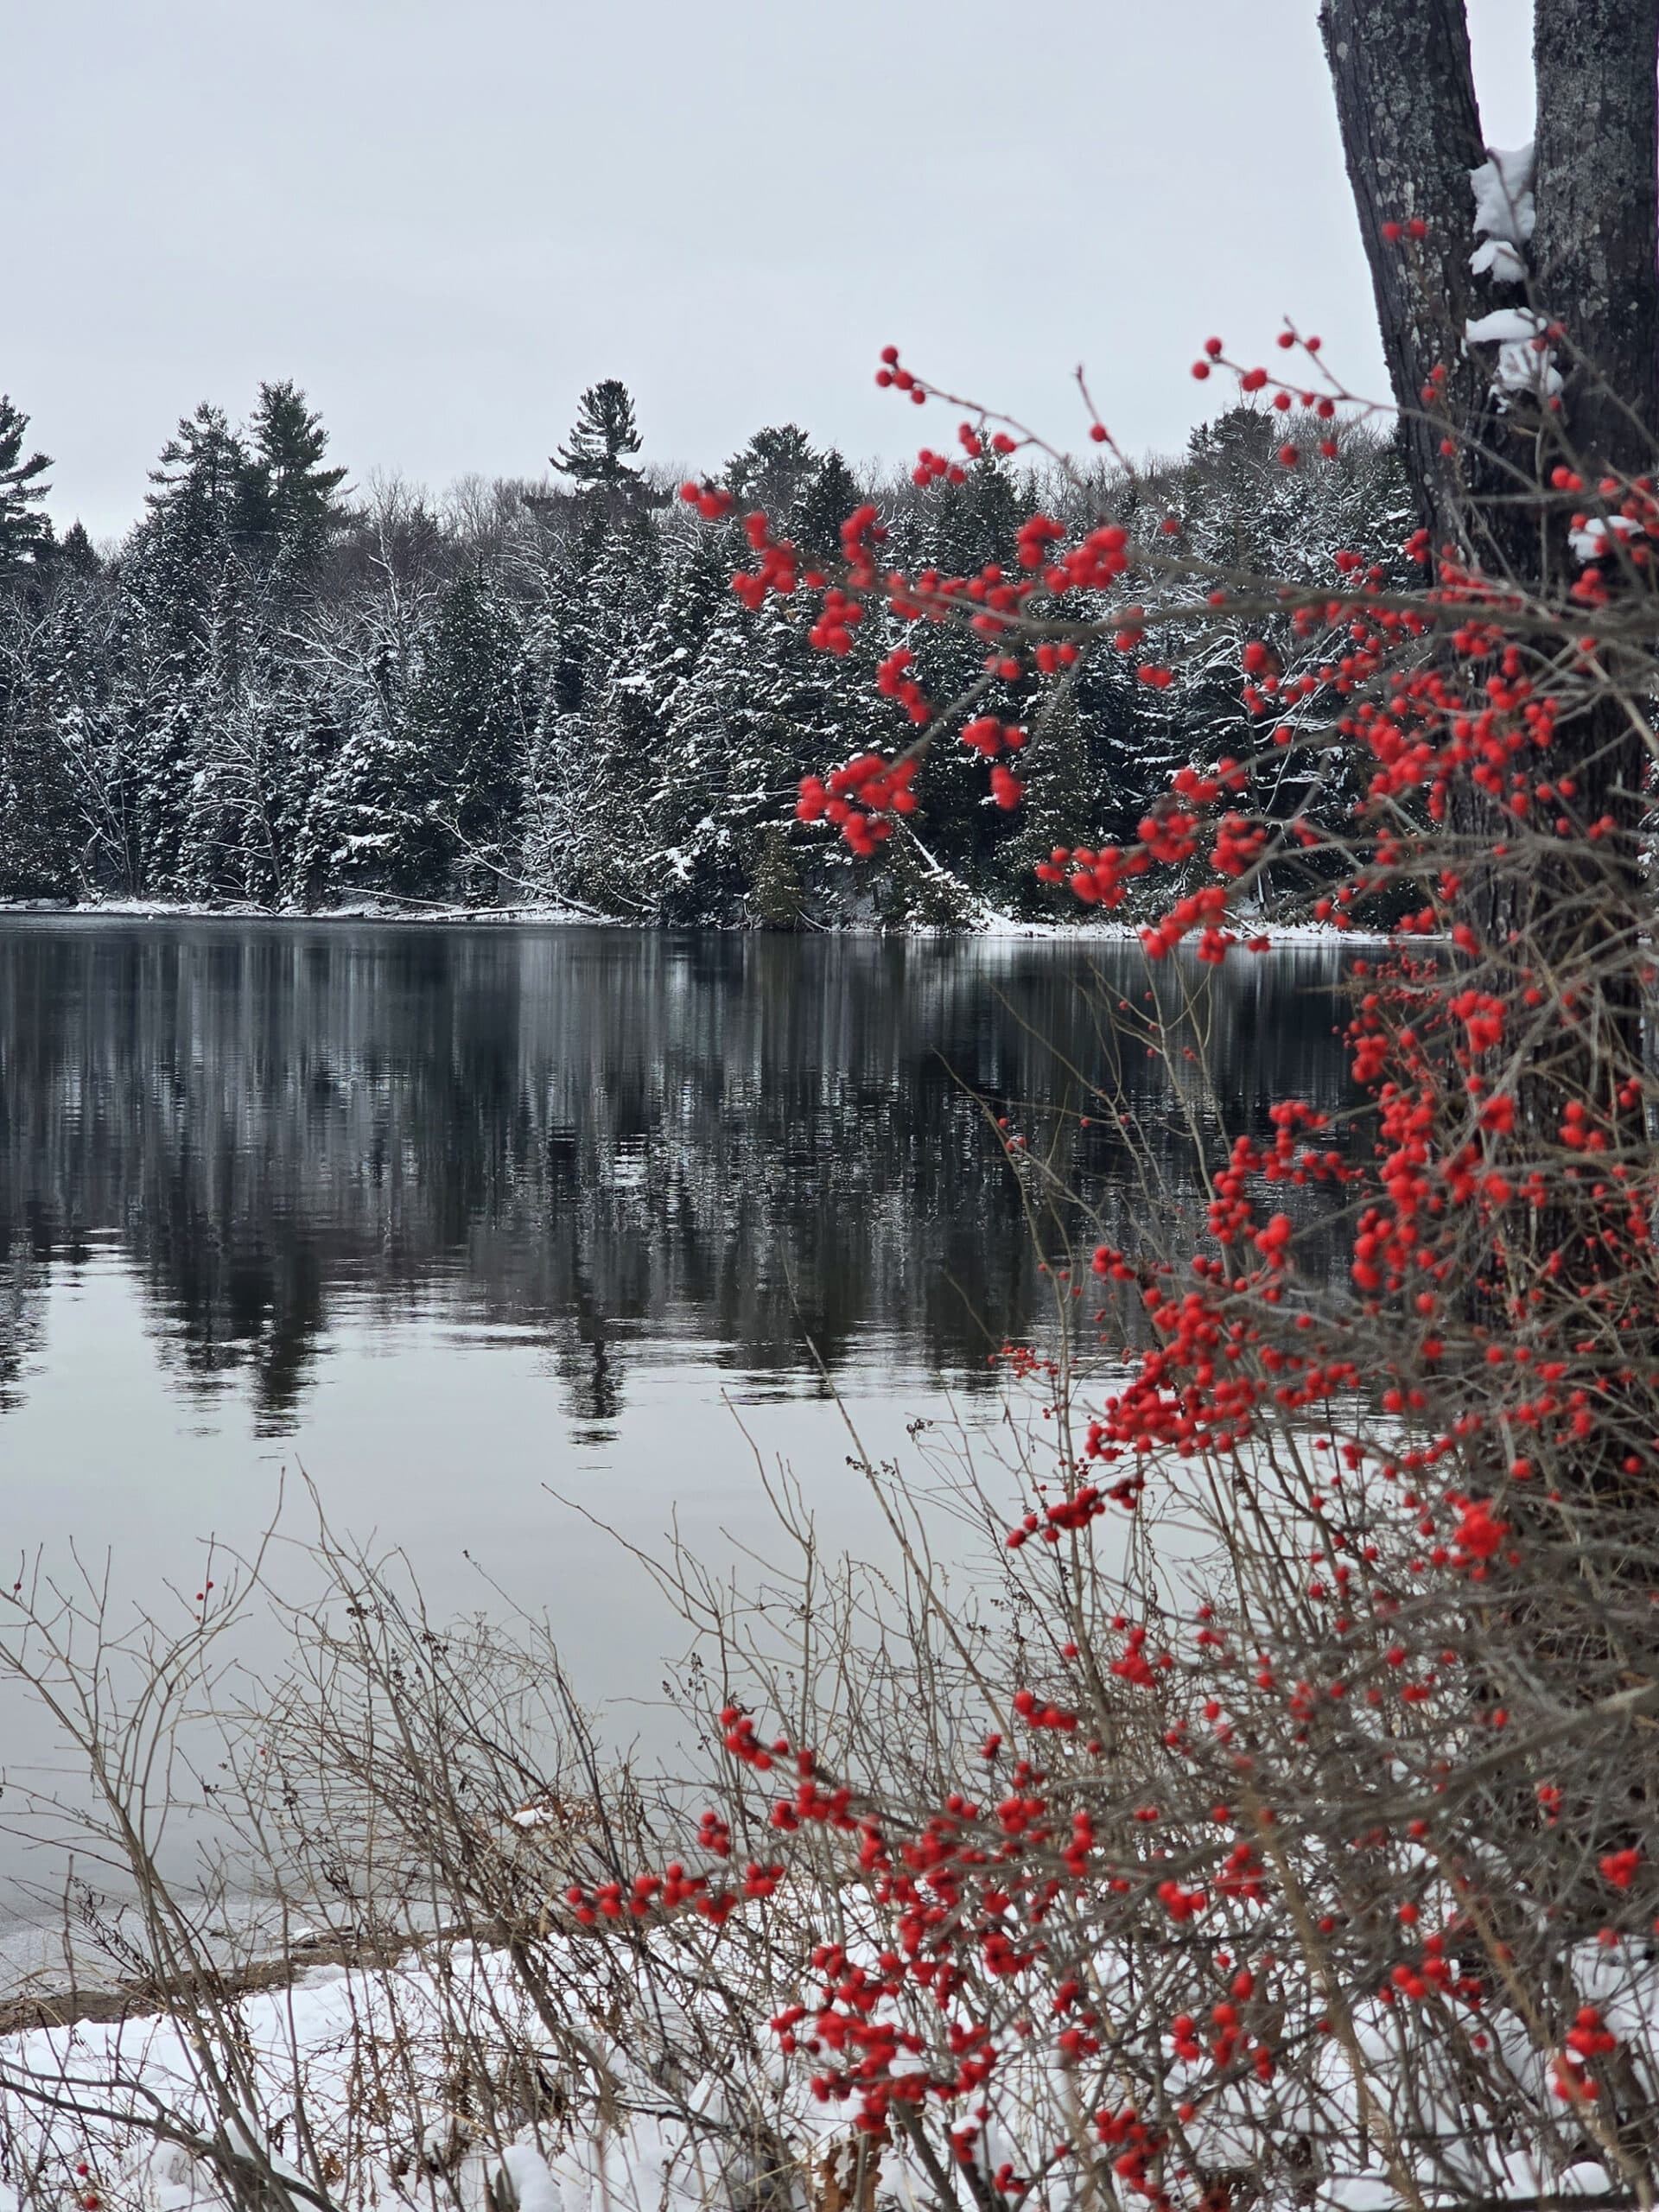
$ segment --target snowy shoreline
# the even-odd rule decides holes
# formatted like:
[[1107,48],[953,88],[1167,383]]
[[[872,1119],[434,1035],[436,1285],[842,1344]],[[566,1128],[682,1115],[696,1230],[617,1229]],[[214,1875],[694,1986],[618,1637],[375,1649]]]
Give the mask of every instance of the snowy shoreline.
[[[279,912],[250,904],[130,900],[91,901],[0,900],[0,924],[14,919],[261,922],[287,927],[359,922],[422,925],[639,930],[662,936],[701,935],[908,939],[1019,940],[1061,944],[1139,944],[1141,924],[1098,918],[1067,923],[1027,919],[993,909],[953,930],[920,924],[904,928],[861,922],[806,927],[798,931],[712,924],[677,925],[631,921],[550,903],[485,908],[442,905],[423,909],[368,900],[309,911]],[[1388,942],[1380,933],[1338,929],[1317,922],[1274,923],[1245,916],[1229,925],[1242,938],[1246,932],[1269,939],[1274,949],[1373,947]]]

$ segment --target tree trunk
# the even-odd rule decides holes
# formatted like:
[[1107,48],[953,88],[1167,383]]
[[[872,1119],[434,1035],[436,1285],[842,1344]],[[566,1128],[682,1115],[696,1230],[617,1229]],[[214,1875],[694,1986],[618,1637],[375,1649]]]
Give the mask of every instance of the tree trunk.
[[[1514,478],[1472,483],[1441,451],[1442,424],[1419,419],[1430,373],[1446,372],[1445,414],[1454,434],[1471,438],[1493,429],[1486,360],[1471,361],[1462,343],[1468,316],[1517,300],[1516,289],[1471,275],[1474,207],[1468,173],[1486,158],[1472,79],[1464,0],[1322,0],[1320,23],[1394,396],[1402,413],[1405,458],[1424,518],[1439,539],[1474,550],[1483,493],[1511,510],[1519,486]],[[1552,466],[1560,444],[1581,456],[1587,477],[1599,466],[1650,470],[1659,409],[1659,0],[1536,0],[1535,48],[1537,119],[1530,304],[1565,328],[1570,356],[1561,410],[1532,438],[1534,483],[1546,449]],[[1496,537],[1541,581],[1545,550],[1534,518],[1530,532],[1498,524]],[[1421,243],[1386,239],[1384,224],[1426,224]],[[1511,435],[1505,460],[1522,461],[1527,448]]]
[[[1423,520],[1439,543],[1462,540],[1462,491],[1440,454],[1440,428],[1422,416],[1422,396],[1432,371],[1443,365],[1450,379],[1446,402],[1456,418],[1472,425],[1484,410],[1481,376],[1462,349],[1463,329],[1473,303],[1471,170],[1484,159],[1463,0],[1322,0],[1319,22],[1333,83],[1348,173],[1374,289],[1385,358],[1396,404],[1402,411],[1402,445]],[[1425,223],[1427,237],[1418,245],[1384,238],[1384,225]]]
[[[1534,41],[1538,118],[1533,182],[1536,209],[1525,289],[1471,275],[1475,210],[1468,171],[1484,160],[1463,0],[1323,0],[1320,21],[1413,488],[1433,538],[1559,607],[1580,567],[1568,545],[1567,513],[1578,496],[1594,505],[1599,477],[1655,474],[1659,401],[1659,0],[1537,0]],[[1557,1147],[1564,1111],[1575,1100],[1607,1121],[1615,1147],[1644,1144],[1644,1108],[1620,1103],[1620,1089],[1643,1072],[1643,931],[1652,918],[1637,849],[1648,747],[1625,702],[1607,686],[1567,697],[1547,760],[1548,775],[1567,781],[1579,835],[1538,839],[1522,863],[1500,857],[1517,828],[1471,787],[1453,798],[1465,889],[1485,947],[1484,979],[1519,1011],[1530,982],[1548,979],[1535,1022],[1505,1044],[1521,1054],[1520,1144],[1541,1158]],[[1541,1328],[1573,1339],[1589,1322],[1609,1330],[1618,1290],[1587,1194],[1568,1179],[1548,1205],[1505,1215],[1502,1242],[1516,1280],[1545,1285],[1532,1309]],[[1564,382],[1556,403],[1523,393],[1493,398],[1491,352],[1463,345],[1465,319],[1523,302],[1560,333],[1554,350]],[[1599,1489],[1616,1477],[1616,1453],[1589,1446],[1578,1472]],[[1550,472],[1563,463],[1584,479],[1584,495],[1554,493]],[[1385,238],[1383,225],[1426,224],[1421,240]],[[1560,639],[1540,626],[1539,664],[1558,656]],[[1425,411],[1424,391],[1437,369],[1445,378],[1434,408]],[[1612,834],[1581,834],[1611,817]],[[1523,619],[1506,632],[1526,643]]]
[[1655,160],[1659,122],[1659,0],[1538,0],[1535,32],[1535,67],[1538,99],[1535,182],[1537,219],[1532,250],[1537,304],[1565,326],[1570,345],[1590,367],[1568,372],[1564,414],[1567,436],[1592,463],[1647,474],[1654,466],[1653,434],[1659,423],[1659,196]]

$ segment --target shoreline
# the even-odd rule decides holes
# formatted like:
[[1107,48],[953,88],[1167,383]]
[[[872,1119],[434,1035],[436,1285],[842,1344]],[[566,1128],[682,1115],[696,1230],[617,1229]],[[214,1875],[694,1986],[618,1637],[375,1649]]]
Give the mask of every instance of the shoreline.
[[[149,900],[67,901],[22,899],[0,901],[0,926],[9,920],[251,922],[290,927],[359,923],[412,926],[505,928],[576,928],[640,931],[654,935],[914,940],[1014,941],[1138,945],[1141,924],[1128,920],[1092,918],[1065,923],[1025,918],[989,909],[960,929],[924,925],[897,927],[856,922],[790,930],[718,924],[674,925],[629,920],[552,904],[473,908],[457,905],[420,908],[365,900],[309,911],[279,911],[247,904]],[[1341,930],[1320,921],[1274,923],[1249,917],[1229,925],[1269,939],[1274,949],[1376,947],[1389,942],[1381,932]]]

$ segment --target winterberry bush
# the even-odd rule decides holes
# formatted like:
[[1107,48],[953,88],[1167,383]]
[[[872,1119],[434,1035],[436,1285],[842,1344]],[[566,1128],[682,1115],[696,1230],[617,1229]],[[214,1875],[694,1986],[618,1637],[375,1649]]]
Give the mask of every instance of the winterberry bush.
[[[957,575],[888,567],[877,506],[846,517],[837,563],[814,563],[753,512],[745,599],[815,594],[814,645],[844,656],[873,609],[913,626],[965,626],[983,663],[957,697],[928,696],[903,645],[878,668],[893,736],[803,782],[798,817],[872,866],[925,822],[930,772],[949,747],[982,760],[987,805],[1016,812],[1059,701],[1092,659],[1115,655],[1154,690],[1173,680],[1167,640],[1235,654],[1236,742],[1178,770],[1128,837],[1076,830],[1035,865],[1054,898],[1109,913],[1169,887],[1137,931],[1147,959],[1200,995],[1205,968],[1267,954],[1284,924],[1318,922],[1348,944],[1350,1106],[1274,1101],[1266,1128],[1231,1129],[1217,1101],[1194,1120],[1209,1204],[1187,1249],[1154,1217],[1137,1245],[1066,1246],[1043,1131],[1002,1126],[1054,1276],[1053,1341],[1007,1351],[1036,1435],[999,1529],[1007,1635],[971,1637],[931,1569],[927,1512],[889,1500],[915,1580],[901,1635],[850,1593],[836,1621],[836,1694],[815,1702],[809,1643],[746,1682],[733,1661],[718,1720],[729,1787],[684,1861],[568,1895],[580,1926],[696,1913],[731,1940],[796,1946],[794,1992],[770,2027],[821,2107],[939,2203],[1461,2202],[1606,2190],[1646,2205],[1655,2188],[1659,1910],[1649,1812],[1659,1782],[1659,1271],[1654,1256],[1652,779],[1659,515],[1648,389],[1623,389],[1530,281],[1531,154],[1469,164],[1475,209],[1454,238],[1409,212],[1376,226],[1380,295],[1399,293],[1441,349],[1395,397],[1402,448],[1432,459],[1421,525],[1402,546],[1352,545],[1319,581],[1251,579],[1189,543],[1180,512],[1090,521],[1086,466],[883,353],[878,381],[952,423],[916,460],[916,481],[954,480],[983,451],[1040,456],[1070,484],[1069,512],[1026,515],[1015,567]],[[1206,340],[1193,364],[1279,417],[1285,471],[1325,467],[1364,406],[1328,368],[1319,340],[1287,325],[1270,366]],[[1529,301],[1447,326],[1441,274],[1456,256]],[[683,497],[712,524],[730,512],[719,488],[688,482]],[[1087,1110],[1135,1131],[1102,1078]]]

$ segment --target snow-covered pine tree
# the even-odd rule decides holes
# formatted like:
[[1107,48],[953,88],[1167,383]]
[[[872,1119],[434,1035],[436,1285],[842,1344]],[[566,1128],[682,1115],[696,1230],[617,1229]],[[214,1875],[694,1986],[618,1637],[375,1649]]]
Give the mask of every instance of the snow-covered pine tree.
[[540,895],[570,898],[621,916],[642,919],[655,912],[656,823],[661,789],[661,735],[650,667],[649,641],[665,585],[663,530],[648,512],[590,515],[572,547],[555,551],[525,643],[526,706],[537,702],[528,747],[522,867],[527,884]]
[[43,452],[25,453],[24,446],[29,419],[7,396],[0,393],[0,577],[16,575],[18,569],[38,556],[51,538],[50,524],[40,506],[48,490],[44,474],[53,464]]
[[742,919],[753,883],[764,834],[788,820],[808,759],[803,727],[792,718],[796,632],[787,617],[771,607],[753,614],[728,591],[686,676],[675,683],[664,708],[661,775],[659,894],[663,918],[682,925],[726,925]]
[[[1052,687],[1030,726],[1031,741],[1018,766],[1026,791],[1010,835],[995,849],[994,894],[998,903],[1026,914],[1047,917],[1055,907],[1033,872],[1059,845],[1070,846],[1077,836],[1077,824],[1097,822],[1109,798],[1109,787],[1091,760],[1079,709],[1076,683]],[[1074,916],[1062,906],[1058,918],[1071,920]],[[1078,918],[1087,911],[1071,902]]]
[[576,419],[566,442],[550,458],[551,467],[581,486],[610,488],[639,484],[642,473],[629,458],[639,451],[643,442],[632,394],[621,379],[606,378],[586,389],[580,397]]
[[53,626],[49,616],[15,604],[0,624],[0,899],[71,896],[79,887],[79,813],[74,779],[53,714]]
[[656,879],[661,914],[682,924],[731,919],[748,886],[741,853],[747,839],[731,820],[721,821],[721,798],[730,787],[729,770],[720,756],[728,742],[741,744],[746,709],[768,688],[751,635],[736,633],[745,613],[729,588],[742,541],[730,526],[696,529],[678,543],[667,564],[665,589],[645,639],[645,658],[658,737],[653,828],[662,853]]
[[311,896],[374,893],[401,895],[419,882],[428,826],[416,804],[418,787],[409,757],[407,703],[412,652],[392,622],[364,620],[334,644],[332,678],[321,701],[317,720],[332,739],[330,757],[303,834],[304,877]]
[[798,489],[792,518],[791,534],[806,558],[827,563],[838,556],[841,524],[861,504],[865,495],[862,486],[839,452],[832,447]]
[[73,887],[77,895],[130,893],[134,887],[136,781],[118,742],[121,722],[115,706],[121,628],[117,603],[109,591],[60,570],[49,601],[44,648],[45,709],[57,756],[75,798]]
[[499,902],[503,883],[518,881],[518,838],[529,721],[523,687],[523,634],[513,603],[484,575],[459,576],[448,588],[423,645],[420,669],[409,696],[408,753],[428,826],[418,887],[435,897],[455,893],[474,906]]
[[[1202,558],[1247,575],[1268,575],[1314,584],[1336,582],[1338,551],[1399,548],[1415,522],[1402,466],[1395,443],[1357,424],[1341,430],[1337,454],[1313,468],[1287,468],[1277,456],[1288,429],[1294,443],[1299,426],[1255,407],[1237,406],[1192,433],[1184,465],[1162,473],[1158,487],[1182,524],[1184,538]],[[1205,638],[1149,635],[1149,655],[1174,667],[1176,679],[1167,690],[1147,692],[1136,702],[1136,723],[1145,740],[1143,755],[1162,779],[1184,760],[1211,766],[1224,752],[1238,750],[1236,671],[1248,639],[1265,644],[1281,675],[1294,677],[1306,652],[1287,620],[1223,616]],[[1314,785],[1303,775],[1281,779],[1270,800],[1271,810],[1285,816],[1306,809],[1328,822],[1344,813],[1355,795],[1346,784],[1329,781],[1331,767],[1346,768],[1351,756],[1338,747],[1326,765],[1325,780]],[[1311,423],[1301,427],[1302,442],[1311,447],[1326,430]],[[1402,557],[1395,582],[1407,581]]]
[[262,382],[246,435],[250,452],[245,499],[249,532],[263,559],[291,573],[304,573],[345,518],[340,493],[348,471],[343,466],[325,464],[329,436],[319,413],[309,406],[306,395],[293,381]]
[[[963,484],[940,483],[894,502],[891,543],[896,564],[914,574],[929,570],[973,575],[990,563],[1011,569],[1016,563],[1015,530],[1023,511],[1019,488],[1004,461],[989,453],[969,467]],[[919,783],[926,819],[925,845],[936,861],[971,887],[988,886],[995,876],[995,852],[1018,830],[1014,819],[988,798],[982,761],[953,741],[931,750]],[[903,642],[916,654],[915,672],[927,696],[939,705],[962,696],[984,672],[986,642],[960,625],[919,622],[901,629],[888,620],[878,637],[871,625],[868,645],[877,651]],[[978,709],[1017,725],[1023,721],[1029,685],[996,683]],[[907,733],[895,709],[887,742],[901,742]]]
[[695,524],[691,545],[677,562],[650,645],[663,747],[660,830],[663,851],[662,912],[674,922],[733,925],[750,918],[785,881],[784,855],[794,881],[785,901],[793,911],[844,911],[848,892],[861,903],[866,891],[840,845],[798,830],[793,813],[800,778],[825,756],[842,757],[892,739],[898,722],[871,685],[876,642],[863,640],[845,658],[814,649],[809,637],[814,610],[805,600],[774,600],[755,613],[729,588],[734,571],[749,562],[747,542],[734,522],[714,528]]
[[307,641],[284,630],[282,607],[270,603],[273,586],[233,564],[226,572],[214,614],[212,652],[200,683],[200,758],[193,788],[192,861],[199,897],[244,899],[283,912],[313,905],[319,888],[320,810],[336,745],[334,720],[315,697],[326,672],[308,653]]
[[217,816],[200,779],[213,780],[214,721],[235,691],[241,645],[242,585],[238,550],[251,524],[248,446],[221,410],[204,401],[168,440],[152,474],[146,515],[132,534],[119,564],[118,586],[124,603],[115,709],[124,769],[132,779],[133,889],[144,897],[194,898],[205,895],[216,875]]
[[58,543],[56,550],[59,565],[84,581],[99,575],[103,565],[83,523],[77,518]]
[[295,816],[289,897],[308,906],[344,895],[405,892],[417,880],[428,830],[409,739],[409,696],[421,664],[422,640],[437,615],[445,555],[440,523],[423,495],[400,479],[378,478],[298,615],[284,594],[284,636],[296,641],[284,650],[276,712],[280,747],[308,787]]
[[793,423],[761,428],[727,464],[721,480],[741,511],[763,511],[772,521],[777,533],[795,535],[796,511],[804,492],[820,476],[822,464],[807,433]]

